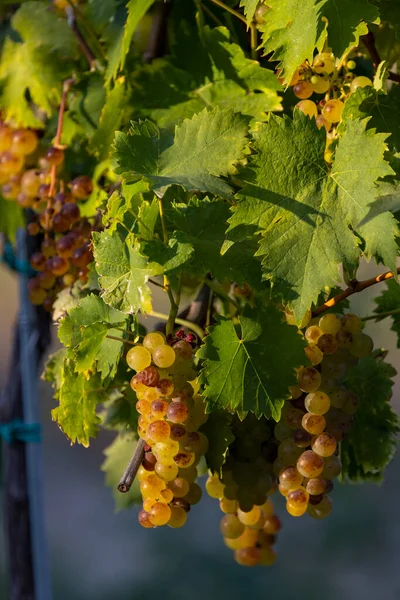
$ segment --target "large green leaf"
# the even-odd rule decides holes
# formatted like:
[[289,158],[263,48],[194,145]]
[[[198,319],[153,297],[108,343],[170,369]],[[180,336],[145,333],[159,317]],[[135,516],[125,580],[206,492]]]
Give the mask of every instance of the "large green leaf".
[[207,467],[214,473],[220,473],[222,467],[225,461],[227,453],[229,447],[235,440],[231,425],[232,419],[232,414],[227,411],[221,410],[217,410],[210,414],[205,424],[201,426],[201,430],[207,437],[209,445],[206,456]]
[[77,374],[74,370],[73,362],[66,360],[64,365],[60,389],[58,394],[59,406],[52,410],[52,419],[56,421],[60,428],[72,443],[78,442],[84,446],[88,447],[90,438],[97,436],[101,420],[96,412],[97,405],[105,400],[105,396],[103,392],[99,375],[94,375],[88,379],[82,374]]
[[273,53],[272,59],[279,61],[285,83],[289,84],[298,66],[306,60],[312,61],[314,49],[321,46],[323,41],[323,24],[321,17],[326,0],[268,0],[269,11],[261,28],[263,35],[263,45],[265,54]]
[[105,303],[124,313],[150,312],[152,308],[151,297],[151,291],[147,283],[149,278],[162,272],[162,268],[158,265],[149,263],[145,257],[139,253],[139,244],[129,235],[125,241],[117,231],[111,235],[107,230],[101,233],[93,233],[94,255],[97,271],[99,275],[99,282],[102,290],[101,295]]
[[79,305],[68,311],[68,315],[61,321],[58,333],[61,342],[70,349],[69,356],[74,358],[75,370],[79,373],[84,373],[94,369],[101,373],[103,379],[115,376],[119,360],[124,346],[123,342],[107,338],[108,334],[121,339],[121,335],[118,329],[113,329],[113,325],[125,328],[126,324],[126,316],[122,313],[109,307],[100,297],[92,294],[80,300]]
[[343,477],[355,481],[360,480],[378,481],[382,479],[382,472],[393,457],[397,444],[397,436],[400,430],[398,418],[389,401],[391,396],[393,383],[392,379],[396,374],[395,368],[379,359],[372,356],[360,359],[359,364],[351,370],[345,385],[360,398],[360,406],[355,416],[355,421],[346,440],[342,443],[341,454],[343,465]]
[[[299,320],[316,300],[320,291],[339,280],[338,263],[354,264],[359,254],[358,243],[350,228],[355,228],[367,213],[370,205],[378,194],[375,181],[393,172],[383,158],[386,136],[365,130],[366,122],[348,120],[345,132],[337,145],[334,163],[329,171],[324,161],[325,133],[317,130],[314,122],[307,117],[297,113],[293,119],[272,117],[267,125],[261,124],[254,136],[253,148],[257,151],[245,175],[246,185],[240,195],[239,201],[230,220],[230,235],[238,240],[255,233],[262,233],[258,254],[262,256],[265,277],[272,278],[278,291],[291,302],[296,315]],[[380,239],[375,233],[375,221],[361,231],[365,240],[367,257],[373,254],[379,258],[385,257],[390,268],[395,262],[394,245],[386,238]]]
[[230,110],[214,109],[211,113],[204,109],[201,113],[186,120],[176,127],[174,142],[166,148],[170,140],[155,130],[155,126],[149,127],[150,135],[144,132],[144,126],[134,127],[130,135],[117,132],[115,142],[115,159],[118,165],[116,172],[122,174],[125,180],[132,181],[144,177],[150,181],[157,194],[162,196],[168,187],[174,184],[182,185],[186,190],[196,190],[230,196],[231,188],[218,177],[234,172],[234,163],[241,158],[246,142],[247,125],[244,119]]
[[116,510],[119,511],[139,502],[141,498],[139,483],[136,479],[128,493],[121,494],[117,489],[118,483],[124,471],[132,456],[136,443],[134,434],[118,434],[110,445],[105,448],[104,453],[106,457],[101,467],[102,470],[105,474],[105,484],[112,489]]
[[359,43],[359,36],[367,33],[368,29],[365,22],[370,22],[375,21],[378,16],[378,10],[366,0],[327,0],[321,11],[322,15],[328,19],[328,43],[335,56],[339,57],[351,46],[357,46]]
[[109,93],[101,113],[99,126],[92,138],[92,144],[97,154],[102,160],[111,154],[114,134],[121,124],[123,116],[123,110],[126,103],[126,87],[122,81],[117,80],[114,87]]
[[3,198],[0,193],[0,232],[2,233],[13,243],[15,239],[18,228],[25,226],[23,211],[15,201],[9,201]]
[[249,24],[252,20],[259,2],[259,0],[240,0],[240,7],[243,7],[246,18]]
[[263,307],[259,306],[253,309],[247,307],[243,316],[239,318],[240,329],[236,329],[231,320],[218,317],[217,325],[210,327],[204,344],[198,352],[198,357],[204,361],[199,380],[205,385],[204,395],[210,411],[222,408],[243,412],[252,411],[258,416],[265,415],[278,421],[283,403],[288,394],[287,388],[295,379],[294,368],[304,362],[304,342],[297,332],[297,328],[286,323],[283,319],[283,314],[272,306]]

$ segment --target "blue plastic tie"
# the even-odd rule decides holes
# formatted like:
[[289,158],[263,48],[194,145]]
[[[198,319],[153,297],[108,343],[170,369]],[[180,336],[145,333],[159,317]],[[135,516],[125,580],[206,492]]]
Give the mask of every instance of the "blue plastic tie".
[[16,442],[33,443],[41,443],[41,427],[39,423],[26,423],[20,420],[14,420],[6,423],[0,423],[0,438],[2,437],[9,444]]
[[37,274],[35,270],[31,266],[29,262],[20,260],[16,257],[13,246],[9,241],[4,245],[3,254],[0,259],[3,262],[7,264],[9,268],[18,273],[29,276],[33,276]]

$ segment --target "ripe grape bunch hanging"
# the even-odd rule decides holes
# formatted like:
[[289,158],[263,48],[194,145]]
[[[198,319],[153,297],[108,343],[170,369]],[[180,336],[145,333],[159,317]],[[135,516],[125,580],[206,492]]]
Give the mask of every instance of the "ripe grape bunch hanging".
[[[51,416],[70,442],[88,446],[103,428],[115,432],[102,467],[118,507],[136,511],[138,524],[146,529],[190,527],[191,512],[199,511],[203,494],[213,498],[221,511],[221,553],[225,546],[242,566],[270,566],[277,561],[278,536],[288,535],[295,518],[341,519],[332,508],[347,501],[339,491],[341,484],[381,482],[396,449],[399,426],[392,390],[396,374],[385,349],[373,343],[374,334],[389,323],[397,336],[400,330],[399,241],[399,192],[400,25],[391,9],[395,0],[356,3],[351,12],[345,3],[309,1],[296,11],[292,0],[240,1],[194,0],[105,0],[99,12],[94,1],[33,1],[5,5],[0,14],[5,27],[0,56],[0,227],[4,243],[4,261],[29,279],[25,290],[37,319],[53,320],[62,348],[47,358],[43,378],[53,386],[56,403]],[[23,249],[28,258],[28,267],[16,259]]]

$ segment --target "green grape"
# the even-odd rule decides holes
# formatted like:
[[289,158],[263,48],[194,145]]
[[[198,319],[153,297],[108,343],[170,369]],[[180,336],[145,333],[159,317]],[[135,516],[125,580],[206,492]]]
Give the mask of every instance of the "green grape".
[[[322,351],[318,346],[313,344],[314,345],[310,345],[305,348],[305,353],[307,357],[310,361],[313,366],[320,364],[323,359],[324,355]],[[301,392],[300,390],[300,394],[301,396]]]
[[202,491],[200,486],[196,483],[192,482],[190,484],[188,493],[184,496],[184,499],[191,505],[195,505],[199,503],[202,497]]
[[322,76],[314,75],[313,75],[310,80],[313,87],[314,92],[318,94],[323,94],[327,92],[330,88],[331,87],[331,83],[329,79]]
[[317,519],[323,519],[327,517],[332,511],[332,499],[328,496],[324,496],[321,502],[315,506],[311,505],[308,506],[307,511],[310,516]]
[[287,502],[292,506],[298,508],[308,504],[309,498],[309,494],[303,486],[299,487],[294,490],[290,490],[287,495]]
[[347,313],[341,317],[341,325],[344,330],[349,332],[354,335],[361,333],[362,323],[361,318],[356,315],[351,313]]
[[298,506],[294,506],[294,505],[288,502],[286,504],[286,509],[288,513],[292,516],[297,517],[302,516],[307,510],[307,505]]
[[356,62],[353,60],[348,60],[346,64],[346,67],[350,70],[354,70],[356,67]]
[[343,102],[337,99],[333,99],[326,102],[322,109],[321,115],[329,122],[332,123],[337,123],[340,121],[342,113],[344,106]]
[[138,372],[142,371],[151,365],[151,353],[147,349],[142,346],[137,345],[133,347],[127,352],[126,359],[128,366]]
[[301,426],[301,422],[304,412],[292,406],[290,402],[286,402],[282,409],[281,418],[284,423],[291,429],[296,429]]
[[179,471],[178,467],[174,464],[167,465],[157,462],[154,469],[156,473],[159,477],[165,481],[171,481],[175,479],[178,475],[178,471]]
[[297,84],[293,86],[293,91],[296,97],[300,98],[301,99],[306,99],[310,97],[313,93],[313,87],[311,83],[305,80],[301,80]]
[[188,452],[179,452],[174,456],[174,460],[175,464],[177,464],[179,468],[187,468],[191,466],[192,466],[196,459],[196,455],[194,453]]
[[22,168],[24,163],[24,159],[22,156],[15,154],[10,151],[7,151],[0,154],[0,172],[6,174],[10,176],[15,175],[20,172]]
[[211,475],[207,480],[205,486],[207,492],[210,497],[214,498],[219,499],[223,498],[224,494],[224,484],[220,480],[217,475]]
[[153,350],[152,355],[153,362],[159,367],[163,368],[167,368],[171,366],[174,362],[176,357],[175,352],[172,347],[165,344],[158,346]]
[[220,507],[221,511],[227,514],[233,514],[237,512],[238,506],[237,500],[232,500],[225,498],[227,497],[222,497],[220,500]]
[[341,321],[333,314],[326,314],[320,318],[319,322],[319,326],[323,333],[335,335],[337,334],[341,327]]
[[296,104],[296,107],[304,114],[310,117],[311,118],[316,118],[318,114],[318,110],[316,105],[313,101],[306,99],[302,100]]
[[255,547],[246,547],[248,548],[243,548],[235,551],[235,561],[239,564],[243,566],[255,566],[260,563],[261,554],[261,550]]
[[333,455],[324,459],[323,469],[321,473],[321,477],[327,480],[331,480],[338,476],[341,472],[341,468],[342,468],[340,459],[337,456]]
[[[303,393],[299,386],[297,385],[295,386],[289,386],[288,389],[291,395],[291,399],[293,400],[297,399],[301,397]],[[317,348],[319,352],[320,352],[318,348]],[[322,354],[321,352],[321,356],[323,356]]]
[[373,341],[370,336],[363,333],[353,336],[353,341],[349,348],[350,353],[357,358],[363,358],[368,356],[372,353],[373,349]]
[[329,410],[331,403],[328,395],[323,392],[319,391],[309,393],[305,398],[304,403],[306,410],[310,413],[316,415],[324,415]]
[[173,493],[170,489],[167,488],[160,491],[159,498],[160,501],[165,503],[168,504],[173,501],[174,498]]
[[156,332],[151,332],[145,335],[144,339],[143,340],[143,346],[148,350],[151,352],[158,346],[166,344],[165,343],[165,337],[161,332],[155,331]]
[[326,358],[322,363],[321,370],[324,376],[330,379],[335,380],[341,380],[346,376],[347,372],[347,366],[345,362],[338,362],[333,359]]
[[319,495],[324,493],[326,488],[326,482],[324,479],[320,478],[312,478],[307,480],[306,487],[307,492],[311,495]]
[[179,498],[185,497],[189,490],[190,485],[187,480],[182,477],[177,477],[168,483],[168,487],[173,493],[174,497]]
[[254,505],[251,510],[246,512],[239,508],[237,512],[237,516],[239,520],[243,525],[250,526],[256,525],[260,519],[262,513],[260,507]]
[[155,443],[159,442],[163,442],[169,439],[170,435],[170,426],[166,421],[162,420],[155,420],[148,425],[147,432],[148,437]]
[[359,76],[355,78],[351,81],[350,88],[350,92],[352,93],[354,92],[360,87],[372,86],[373,84],[372,80],[367,77],[363,76]]
[[290,466],[285,468],[280,472],[279,477],[279,481],[288,491],[296,489],[302,485],[303,481],[303,477],[298,471],[296,467]]
[[290,438],[292,434],[292,431],[290,427],[289,427],[284,423],[280,421],[275,426],[274,431],[274,435],[277,440],[281,442],[286,439]]
[[33,131],[28,129],[22,129],[22,128],[14,131],[12,135],[12,145],[11,149],[13,153],[24,156],[33,153],[36,149],[39,142],[37,134]]
[[152,507],[149,513],[149,519],[152,524],[156,526],[161,526],[167,524],[171,516],[171,508],[167,504],[160,502],[156,502]]
[[273,565],[276,561],[277,557],[275,550],[270,546],[265,546],[260,549],[260,559],[258,564],[261,566],[269,566]]
[[292,438],[284,440],[279,446],[278,449],[278,457],[283,460],[286,465],[294,464],[301,453],[301,449],[297,447],[297,446]]
[[231,514],[226,514],[221,520],[220,524],[220,528],[222,535],[226,538],[231,539],[235,539],[239,537],[244,533],[245,527],[243,523],[239,519],[237,515]]
[[338,348],[338,343],[335,336],[329,333],[325,333],[320,336],[318,342],[318,346],[325,355],[329,355],[335,353]]
[[321,52],[314,57],[312,66],[313,70],[317,73],[323,73],[330,74],[334,72],[335,68],[335,59],[332,53],[326,52]]
[[342,409],[347,399],[347,390],[343,387],[336,387],[330,392],[329,397],[330,397],[331,405],[335,408]]
[[318,326],[312,325],[305,330],[305,337],[309,344],[315,344],[317,343],[319,338],[322,334],[323,332]]
[[299,387],[305,392],[312,392],[317,391],[319,387],[321,382],[321,376],[319,372],[313,367],[304,367],[298,372],[297,376]]
[[174,343],[173,348],[175,352],[176,356],[184,360],[185,361],[192,359],[193,355],[193,349],[191,345],[187,342],[184,340],[179,340],[178,342]]
[[[299,473],[305,477],[309,478],[313,478],[317,477],[322,473],[324,466],[324,460],[312,450],[307,450],[301,454],[297,461],[296,465]],[[324,474],[323,478],[327,478]]]
[[302,448],[306,448],[310,446],[312,438],[311,434],[307,432],[302,428],[298,428],[294,433],[293,436],[293,440],[297,447]]
[[324,432],[315,438],[312,443],[312,450],[322,457],[328,457],[332,455],[336,450],[337,445],[335,437],[329,432]]
[[168,526],[172,528],[179,528],[185,525],[187,518],[187,512],[182,508],[178,506],[170,506],[171,515],[167,523]]
[[305,413],[302,419],[302,427],[309,433],[313,435],[318,435],[324,431],[326,427],[326,421],[324,416],[317,414]]

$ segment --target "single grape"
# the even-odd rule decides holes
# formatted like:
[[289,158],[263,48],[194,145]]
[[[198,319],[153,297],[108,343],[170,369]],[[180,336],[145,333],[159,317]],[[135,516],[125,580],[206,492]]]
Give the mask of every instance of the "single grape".
[[335,335],[337,334],[341,327],[341,321],[333,314],[326,314],[320,318],[319,322],[319,326],[323,333]]
[[166,465],[159,462],[156,462],[154,469],[157,475],[162,479],[169,482],[175,479],[178,475],[178,471],[179,471],[178,467],[174,464]]
[[186,496],[189,491],[190,484],[182,477],[177,477],[168,483],[168,487],[173,493],[174,497],[179,498]]
[[10,150],[12,142],[12,135],[13,137],[12,129],[8,126],[3,123],[0,123],[0,152],[2,152]]
[[313,435],[318,435],[324,431],[326,427],[326,420],[322,415],[307,413],[303,416],[302,423],[302,427],[309,433]]
[[[312,450],[307,450],[301,454],[297,461],[296,465],[299,473],[305,477],[310,478],[318,477],[322,473],[324,466],[324,460]],[[326,479],[325,475],[322,476]]]
[[329,410],[330,406],[330,400],[328,395],[323,392],[319,391],[317,392],[312,392],[306,395],[304,403],[306,410],[310,413],[316,415],[323,415]]
[[321,382],[321,376],[319,372],[313,367],[303,367],[299,372],[297,376],[299,387],[305,392],[312,392],[317,391],[319,387]]
[[303,505],[298,507],[291,504],[292,503],[287,502],[286,505],[286,509],[288,513],[292,516],[297,517],[302,516],[307,510],[307,505]]
[[51,270],[53,274],[57,276],[61,276],[63,275],[69,270],[70,266],[69,260],[60,256],[55,256],[49,260],[53,261],[51,263]]
[[232,500],[225,498],[227,497],[222,497],[220,501],[220,507],[221,511],[227,514],[233,514],[237,512],[238,506],[237,500]]
[[367,77],[363,76],[359,76],[355,78],[351,81],[350,88],[350,92],[352,93],[356,91],[357,89],[361,87],[372,86],[373,84],[372,80]]
[[79,200],[83,200],[89,197],[93,190],[93,183],[90,177],[86,176],[77,176],[70,184],[70,188],[73,195]]
[[179,452],[174,456],[174,460],[175,464],[177,464],[179,468],[188,468],[188,467],[192,466],[195,461],[196,457],[194,453],[188,452]]
[[322,109],[321,115],[329,122],[332,123],[337,123],[340,121],[342,113],[344,106],[343,102],[337,99],[333,99],[326,102]]
[[308,493],[312,496],[319,495],[324,493],[326,488],[326,482],[324,479],[320,478],[312,478],[307,481],[306,485],[306,489]]
[[363,333],[353,336],[353,341],[349,348],[350,353],[354,356],[358,358],[363,358],[368,356],[372,353],[373,349],[373,341],[370,336]]
[[335,353],[338,347],[338,343],[335,336],[330,333],[325,333],[320,336],[318,342],[318,346],[325,355],[329,355]]
[[348,60],[346,64],[346,67],[350,70],[354,70],[356,67],[356,62],[353,60]]
[[323,519],[327,517],[332,511],[332,501],[330,497],[325,495],[321,501],[316,506],[310,505],[308,506],[307,511],[310,516],[317,519]]
[[294,490],[290,490],[287,495],[287,502],[294,507],[301,507],[307,505],[309,498],[309,494],[303,486],[302,486]]
[[6,151],[0,154],[0,172],[4,173],[10,176],[15,175],[20,172],[22,168],[24,163],[24,159],[22,156],[15,154],[10,151]]
[[43,271],[45,267],[46,262],[46,258],[45,255],[40,252],[37,252],[31,255],[30,262],[32,268],[38,271]]
[[306,431],[302,428],[298,428],[293,434],[293,440],[297,447],[302,448],[306,448],[310,446],[312,438],[311,434]]
[[174,389],[174,385],[171,379],[167,378],[163,378],[161,379],[160,379],[155,389],[157,389],[156,390],[160,396],[167,397],[171,395],[173,393]]
[[202,491],[200,487],[197,483],[192,482],[189,487],[189,491],[184,497],[184,498],[190,505],[194,505],[199,503],[202,497]]
[[260,550],[260,559],[258,564],[262,566],[269,566],[273,565],[276,561],[277,557],[275,550],[269,545],[264,545]]
[[171,516],[171,508],[167,504],[160,502],[156,502],[152,507],[149,513],[149,519],[152,524],[156,526],[161,526],[167,524]]
[[237,512],[237,516],[240,521],[243,525],[252,526],[258,523],[262,513],[260,507],[254,505],[251,510],[246,512],[239,508]]
[[172,528],[179,528],[185,525],[187,518],[187,512],[182,508],[178,506],[173,506],[169,509],[171,510],[171,515],[167,525]]
[[37,147],[39,142],[37,134],[33,131],[28,129],[22,129],[22,128],[14,131],[12,135],[12,144],[11,148],[14,154],[25,156],[30,154],[35,151]]
[[189,411],[187,405],[183,402],[178,401],[174,402],[174,401],[168,406],[167,413],[167,419],[173,423],[182,423],[186,421],[189,415]]
[[[155,471],[155,468],[157,464],[158,464],[156,459],[152,453],[150,452],[146,452],[142,462],[142,465],[145,470],[151,472]],[[160,476],[159,472],[157,474]]]
[[342,329],[337,333],[336,338],[337,339],[339,346],[343,349],[349,349],[353,342],[353,334],[349,331],[347,331],[343,329]]
[[[146,391],[147,387],[142,383],[138,379],[137,375],[136,375],[131,378],[130,383],[131,388],[138,394]],[[147,412],[150,412],[150,407],[149,405],[149,411]]]
[[282,410],[282,422],[286,424],[290,429],[296,429],[301,426],[301,423],[304,412],[292,406],[290,402],[286,402]]
[[312,450],[322,457],[327,457],[332,455],[336,450],[337,445],[335,437],[329,432],[324,432],[315,438],[312,443]]
[[166,421],[162,420],[157,420],[152,422],[148,425],[147,432],[148,437],[155,442],[161,442],[165,441],[169,438],[170,434],[170,426]]
[[316,75],[313,75],[310,80],[313,88],[314,92],[318,94],[323,94],[327,92],[330,88],[331,87],[331,83],[329,79],[325,77]]
[[173,505],[184,509],[186,511],[184,512],[189,512],[191,508],[190,504],[183,498],[176,498],[175,500],[174,498],[170,504],[172,510]]
[[170,346],[165,344],[158,346],[153,350],[152,355],[153,362],[160,368],[166,368],[171,367],[175,360],[176,355],[174,349]]
[[164,464],[175,464],[174,457],[179,450],[179,443],[173,440],[169,439],[164,442],[157,442],[153,447],[153,453],[156,457],[158,461]]
[[303,477],[298,471],[296,467],[290,466],[285,468],[280,472],[279,477],[279,482],[285,486],[288,491],[296,489],[301,486],[303,481]]
[[312,69],[317,73],[330,74],[335,70],[335,59],[332,53],[326,52],[321,52],[314,57]]
[[193,466],[187,468],[181,469],[179,469],[179,476],[184,477],[190,484],[195,482],[198,476],[197,468],[195,465],[191,465]]
[[166,344],[165,343],[165,336],[160,332],[157,331],[153,332],[147,333],[143,340],[143,346],[151,352],[158,346]]
[[342,328],[346,331],[348,331],[352,334],[355,335],[360,333],[362,328],[362,323],[361,318],[356,315],[351,313],[347,313],[340,318]]
[[64,152],[60,148],[52,147],[50,147],[45,156],[46,159],[49,164],[53,166],[57,166],[61,165],[64,160]]
[[217,475],[211,475],[207,480],[205,486],[207,492],[210,497],[214,498],[219,499],[223,498],[224,494],[224,485],[219,479]]
[[321,476],[324,479],[329,480],[333,479],[338,476],[341,472],[342,467],[340,459],[337,456],[333,455],[328,457],[324,460],[323,470]]
[[261,556],[261,552],[259,548],[255,547],[246,547],[248,548],[243,548],[235,551],[235,561],[239,564],[243,566],[256,566],[260,561]]
[[320,364],[323,359],[324,355],[322,351],[317,345],[313,344],[314,345],[310,345],[305,348],[305,353],[307,357],[310,361],[313,366]]
[[329,132],[332,126],[332,124],[324,118],[322,114],[319,114],[316,119],[316,124],[319,130],[320,129],[323,127],[325,128],[326,132]]
[[313,101],[306,99],[302,100],[296,104],[296,107],[304,114],[310,117],[311,118],[316,118],[318,114],[317,106],[316,105]]
[[221,520],[220,524],[220,528],[222,535],[226,538],[231,539],[235,539],[241,536],[245,529],[245,525],[239,520],[238,516],[231,514],[226,514]]
[[137,373],[137,381],[149,387],[156,387],[160,379],[158,369],[152,366],[149,366]]
[[296,97],[300,98],[301,99],[306,99],[310,97],[313,93],[313,87],[311,83],[305,80],[301,80],[297,84],[293,86],[293,91]]
[[274,435],[277,440],[281,442],[286,439],[287,439],[292,436],[292,431],[290,427],[286,424],[282,422],[278,422],[275,426],[274,431]]
[[185,444],[188,436],[188,434],[184,425],[180,424],[171,424],[170,428],[171,430],[170,436],[172,440],[174,440],[182,444]]
[[152,522],[150,520],[150,516],[148,512],[144,510],[140,510],[138,517],[138,520],[141,526],[145,528],[153,528],[154,526]]

